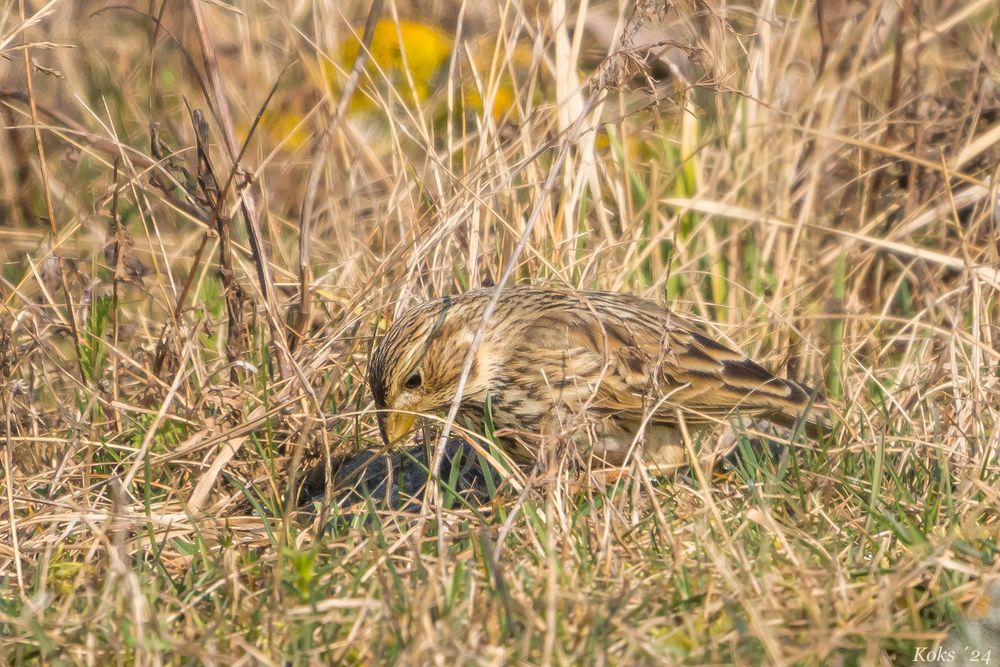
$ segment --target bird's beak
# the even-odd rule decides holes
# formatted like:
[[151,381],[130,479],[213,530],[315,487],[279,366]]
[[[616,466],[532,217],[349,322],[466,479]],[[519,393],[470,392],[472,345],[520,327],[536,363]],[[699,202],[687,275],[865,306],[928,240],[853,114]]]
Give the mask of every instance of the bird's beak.
[[397,442],[410,432],[416,415],[405,413],[398,413],[394,412],[387,415],[379,415],[378,419],[381,437],[387,447]]

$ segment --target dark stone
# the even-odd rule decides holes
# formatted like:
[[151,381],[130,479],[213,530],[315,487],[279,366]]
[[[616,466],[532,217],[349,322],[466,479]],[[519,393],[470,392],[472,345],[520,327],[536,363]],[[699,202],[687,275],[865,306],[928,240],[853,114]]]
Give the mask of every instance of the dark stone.
[[[349,507],[370,497],[376,504],[383,504],[392,509],[415,509],[421,501],[429,478],[429,448],[417,445],[383,455],[374,449],[362,450],[337,457],[332,461],[334,501],[342,507]],[[446,486],[454,476],[454,491],[472,504],[481,504],[488,501],[490,497],[485,475],[475,451],[463,440],[454,438],[447,443],[441,465],[439,478]],[[321,463],[310,471],[300,496],[303,504],[322,500],[324,493],[324,467]],[[499,485],[501,478],[498,473],[491,471],[492,479]]]

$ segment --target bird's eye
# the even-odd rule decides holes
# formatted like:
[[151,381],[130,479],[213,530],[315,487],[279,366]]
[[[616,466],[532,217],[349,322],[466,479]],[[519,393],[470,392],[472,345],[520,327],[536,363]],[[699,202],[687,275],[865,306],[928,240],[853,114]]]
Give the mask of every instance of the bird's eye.
[[407,377],[404,383],[404,387],[408,389],[415,389],[421,386],[422,378],[419,371],[415,371]]

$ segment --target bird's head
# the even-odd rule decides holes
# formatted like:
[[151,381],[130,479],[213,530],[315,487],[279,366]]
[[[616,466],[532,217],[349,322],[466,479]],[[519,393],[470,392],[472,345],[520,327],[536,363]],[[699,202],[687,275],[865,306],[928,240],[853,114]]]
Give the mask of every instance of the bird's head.
[[[478,321],[464,304],[456,305],[450,297],[421,304],[407,312],[392,325],[371,358],[368,375],[369,384],[378,414],[380,433],[386,445],[394,444],[409,432],[417,415],[437,412],[449,407],[455,396],[460,376]],[[463,400],[475,400],[485,393],[481,359],[487,350],[480,345],[463,393]]]

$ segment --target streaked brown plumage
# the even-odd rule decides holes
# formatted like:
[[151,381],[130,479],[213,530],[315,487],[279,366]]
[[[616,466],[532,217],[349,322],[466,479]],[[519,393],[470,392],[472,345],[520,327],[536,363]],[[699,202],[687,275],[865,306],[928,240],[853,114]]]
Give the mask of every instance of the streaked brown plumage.
[[[462,397],[459,425],[469,421],[481,428],[488,399],[494,427],[515,454],[531,456],[543,437],[569,434],[582,449],[589,449],[613,463],[620,463],[631,450],[641,452],[648,463],[673,466],[685,459],[677,427],[679,410],[694,431],[727,422],[738,415],[762,418],[788,425],[810,407],[811,392],[797,383],[775,377],[753,361],[710,338],[700,326],[651,301],[619,293],[511,286],[502,292],[477,351]],[[410,431],[414,413],[427,414],[447,410],[454,398],[465,358],[493,290],[481,289],[416,305],[392,325],[371,359],[368,378],[378,412],[381,433],[388,446]]]

